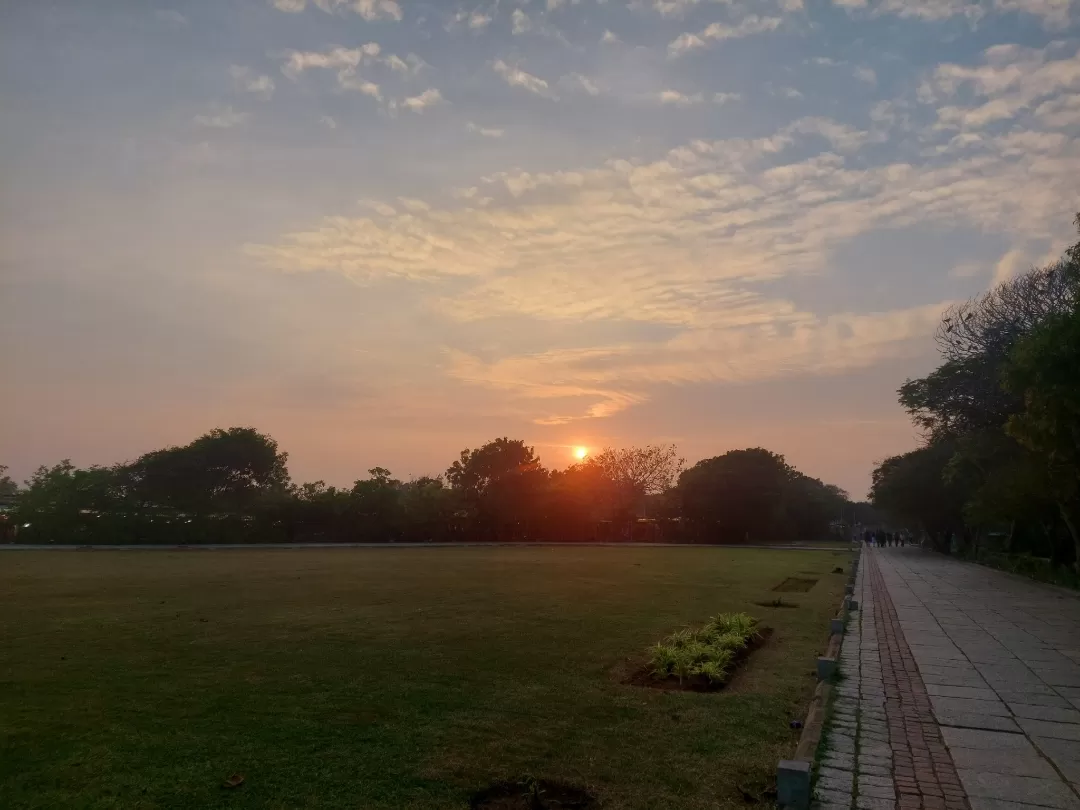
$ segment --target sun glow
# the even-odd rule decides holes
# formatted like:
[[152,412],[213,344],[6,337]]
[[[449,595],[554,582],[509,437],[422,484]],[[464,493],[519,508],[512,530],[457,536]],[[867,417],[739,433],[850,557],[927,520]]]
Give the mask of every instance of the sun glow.
[[576,459],[580,460],[584,460],[588,454],[588,448],[582,446],[578,446],[573,448],[573,455]]

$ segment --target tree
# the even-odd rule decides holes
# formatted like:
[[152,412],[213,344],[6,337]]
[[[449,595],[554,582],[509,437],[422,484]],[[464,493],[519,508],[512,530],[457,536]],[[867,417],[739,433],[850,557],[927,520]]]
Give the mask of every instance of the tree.
[[633,447],[617,449],[606,448],[598,454],[586,460],[585,464],[600,468],[609,480],[638,500],[647,495],[661,493],[672,487],[686,462],[678,456],[676,445],[648,445],[643,447]]
[[814,539],[826,536],[838,521],[849,502],[846,493],[838,487],[826,484],[795,469],[780,455],[761,448],[732,451],[700,462],[681,474],[678,487],[684,517],[706,535],[729,541],[754,540],[768,542],[777,540]]
[[977,355],[961,359],[949,360],[925,377],[906,381],[899,390],[899,400],[929,442],[948,441],[970,433],[988,431],[1000,433],[1001,427],[1021,406],[1020,398],[1003,390],[1000,384],[1001,370],[1006,358],[988,355]]
[[215,512],[240,512],[252,509],[261,498],[288,488],[287,454],[279,452],[276,440],[251,428],[235,428],[215,429],[184,446],[155,451],[140,457],[129,468],[131,492],[142,504],[200,513]]
[[547,537],[557,540],[585,540],[596,539],[598,523],[614,521],[626,515],[620,515],[626,495],[599,465],[586,461],[569,467],[562,471],[553,471],[550,475],[546,503]]
[[401,506],[407,539],[415,542],[450,541],[458,535],[459,528],[456,514],[459,510],[456,494],[445,486],[441,478],[424,476],[400,485]]
[[[925,378],[909,380],[900,388],[900,400],[931,441],[954,438],[965,433],[987,430],[999,431],[1011,415],[1020,411],[1024,403],[1016,392],[1001,385],[1003,373],[1014,347],[1043,323],[1073,311],[1080,302],[1080,241],[1066,250],[1061,260],[1000,283],[989,291],[946,310],[935,336],[944,363]],[[1074,221],[1080,231],[1080,213]]]
[[533,449],[520,440],[511,440],[505,437],[490,442],[474,450],[467,449],[462,451],[459,457],[446,472],[446,478],[452,487],[461,491],[469,498],[475,500],[483,496],[493,484],[505,477],[519,474],[538,468],[540,463]]
[[23,524],[30,524],[28,536],[44,542],[88,541],[105,527],[100,525],[100,516],[117,508],[123,501],[122,468],[96,466],[86,469],[77,468],[66,459],[51,467],[42,465],[35,471],[20,494],[15,511],[17,521]]
[[7,474],[8,467],[5,465],[0,465],[0,505],[9,505],[14,503],[19,491],[18,483]]
[[1009,390],[1023,398],[1024,409],[1009,419],[1006,432],[1041,457],[1045,465],[1047,491],[1057,503],[1062,517],[1074,541],[1076,565],[1080,570],[1080,300],[1072,312],[1051,318],[1017,345],[1006,368],[1005,383]]
[[[1049,319],[1073,311],[1080,298],[1080,242],[1067,249],[1061,259],[1042,268],[1034,268],[1026,273],[1001,283],[985,294],[949,308],[944,315],[935,337],[943,358],[948,362],[982,357],[1000,365],[1008,358],[1013,346]],[[1080,212],[1074,221],[1080,232]]]
[[527,537],[542,516],[541,509],[548,481],[548,473],[542,466],[533,449],[520,440],[511,440],[505,437],[488,443],[474,450],[465,449],[446,473],[446,478],[454,490],[459,493],[471,519],[479,531],[492,537],[515,536],[522,530]]
[[580,466],[597,470],[600,478],[606,480],[605,493],[613,513],[612,518],[625,526],[625,536],[627,540],[634,540],[634,521],[647,502],[647,496],[655,496],[666,492],[673,486],[685,463],[679,456],[675,445],[647,445],[643,447],[633,447],[616,449],[606,448],[596,455],[590,457]]
[[[900,400],[928,440],[921,455],[894,459],[882,467],[882,501],[893,499],[893,510],[904,508],[925,522],[949,523],[950,528],[940,530],[978,541],[981,532],[1005,533],[1010,550],[1046,550],[1055,563],[1075,558],[1074,542],[1062,547],[1057,517],[1048,518],[1047,495],[1053,490],[1062,519],[1069,523],[1075,478],[1068,463],[1054,470],[1033,462],[1035,454],[1047,452],[1047,436],[1041,429],[1060,421],[1049,412],[1063,403],[1061,385],[1038,379],[1039,368],[1049,371],[1057,361],[1063,370],[1076,361],[1064,347],[1072,337],[1065,324],[1080,304],[1080,241],[1056,262],[1001,283],[988,292],[947,310],[935,335],[944,363],[927,377],[906,381],[899,391]],[[1034,342],[1047,330],[1055,330],[1056,348]],[[930,476],[923,482],[913,480],[920,471]],[[963,497],[958,519],[955,498]],[[906,499],[914,492],[922,493],[909,503]],[[1074,364],[1071,374],[1080,375]],[[1075,221],[1080,230],[1080,213]]]
[[715,536],[726,541],[769,541],[782,538],[785,532],[785,499],[789,492],[789,486],[797,474],[782,456],[761,448],[730,451],[718,457],[702,460],[681,474],[678,486],[684,516],[708,538]]
[[402,513],[400,499],[401,482],[392,478],[389,470],[379,467],[369,469],[369,478],[356,481],[350,493],[350,512],[353,517],[357,530],[368,539],[379,542],[394,540],[400,536],[402,529]]
[[827,535],[831,529],[844,533],[847,524],[844,520],[846,511],[850,517],[848,493],[836,486],[826,484],[820,480],[795,471],[785,486],[784,507],[784,520],[787,527],[786,531],[794,538],[813,539]]
[[938,442],[904,454],[884,459],[873,472],[870,499],[874,507],[889,515],[897,522],[918,527],[928,535],[935,548],[946,553],[950,550],[952,537],[964,532],[964,506],[969,494],[957,478],[946,478],[946,470],[955,452],[954,444]]

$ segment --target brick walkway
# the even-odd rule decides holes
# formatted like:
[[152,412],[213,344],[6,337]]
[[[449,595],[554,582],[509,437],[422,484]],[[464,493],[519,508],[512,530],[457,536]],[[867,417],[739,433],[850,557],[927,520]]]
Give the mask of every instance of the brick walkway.
[[893,780],[899,800],[900,810],[966,810],[968,804],[953,762],[932,712],[930,699],[902,629],[893,603],[873,555],[867,555],[876,615],[875,622],[879,645],[886,714],[893,757]]
[[854,592],[861,608],[847,625],[830,732],[815,787],[820,810],[1040,810],[1080,810],[1080,622],[1080,597],[913,548],[869,550],[863,554]]

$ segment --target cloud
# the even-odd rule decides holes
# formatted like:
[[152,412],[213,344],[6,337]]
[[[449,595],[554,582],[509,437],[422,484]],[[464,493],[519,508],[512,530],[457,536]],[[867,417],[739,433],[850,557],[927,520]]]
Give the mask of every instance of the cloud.
[[505,133],[504,129],[498,128],[482,127],[470,121],[467,125],[468,131],[476,133],[489,138],[501,138]]
[[929,22],[936,22],[955,17],[963,17],[973,22],[977,21],[988,15],[1018,13],[1039,17],[1047,28],[1064,28],[1069,25],[1071,0],[991,0],[977,2],[973,0],[875,0],[832,0],[833,4],[851,11],[864,10],[873,15],[894,15],[901,18],[913,19]]
[[270,76],[257,74],[247,67],[232,65],[229,70],[233,83],[234,88],[239,91],[251,93],[259,96],[264,99],[272,98],[275,88],[275,84]]
[[[312,0],[313,5],[326,13],[334,13],[340,11],[354,12],[366,21],[387,20],[399,21],[404,17],[398,0]],[[271,4],[277,9],[284,12],[297,13],[304,11],[307,6],[307,0],[271,0]]]
[[690,9],[698,5],[701,0],[652,0],[651,8],[664,16],[682,16]]
[[769,93],[772,95],[778,96],[789,99],[796,99],[803,98],[803,93],[795,88],[786,86],[777,88],[773,87],[769,87]]
[[[926,127],[903,135],[926,147],[883,162],[868,161],[860,150],[882,143],[916,106],[913,98],[900,97],[873,106],[869,128],[820,116],[801,118],[762,138],[689,141],[652,160],[613,159],[568,171],[496,171],[425,205],[385,204],[363,217],[331,217],[247,251],[270,269],[286,272],[330,272],[369,286],[400,278],[422,283],[420,295],[433,318],[448,318],[479,330],[510,321],[560,323],[568,336],[586,324],[649,324],[648,339],[536,352],[484,353],[448,349],[447,374],[513,397],[531,418],[548,423],[610,415],[648,399],[655,386],[762,380],[795,375],[838,373],[925,349],[944,301],[878,312],[812,311],[778,292],[780,278],[830,273],[837,249],[874,230],[925,225],[996,233],[1023,245],[1049,240],[1075,194],[1075,177],[1080,176],[1080,143],[1063,132],[1014,126],[1000,133],[959,133]],[[944,66],[927,79],[933,96],[988,91],[1008,94],[1028,86],[1061,88],[1071,74],[1050,55],[999,47],[966,73]],[[1054,118],[1075,111],[1068,94],[1042,96],[1029,105],[1031,124]],[[994,271],[1000,278],[1024,264],[1015,256]],[[952,274],[976,273],[974,267],[958,267]]]
[[406,75],[416,75],[423,69],[430,66],[423,59],[412,53],[408,53],[404,60],[394,54],[390,54],[380,59],[379,61],[394,71]]
[[319,120],[320,124],[321,124],[329,129],[337,129],[337,124],[336,120],[332,117],[328,115],[322,115]]
[[706,44],[705,40],[698,35],[687,32],[682,34],[670,43],[668,47],[668,52],[669,56],[677,56],[682,55],[692,50],[704,47]]
[[468,27],[472,30],[484,30],[492,21],[492,16],[477,11],[473,11],[468,17]]
[[992,284],[995,285],[1007,281],[1030,268],[1031,264],[1023,251],[1014,249],[1005,253],[995,265]]
[[1033,114],[1045,126],[1062,129],[1080,126],[1080,94],[1069,94],[1060,96],[1051,100],[1043,102],[1035,109]]
[[712,100],[714,104],[722,105],[727,103],[741,100],[741,96],[739,93],[725,92],[717,92],[712,95]]
[[230,105],[215,105],[210,112],[196,115],[192,121],[198,126],[211,128],[228,129],[244,123],[248,117],[248,113],[235,111]]
[[[819,316],[797,310],[789,304],[780,306],[779,321],[769,310],[777,305],[763,300],[759,317],[747,323],[736,322],[707,329],[686,331],[662,342],[614,345],[523,354],[487,361],[460,351],[448,351],[450,376],[469,383],[512,393],[535,404],[537,424],[562,424],[577,420],[609,417],[649,398],[648,392],[658,384],[673,385],[722,382],[749,383],[790,376],[836,374],[869,366],[886,358],[909,355],[922,348],[948,302],[890,311]],[[552,400],[564,404],[561,412],[544,405]]]
[[509,86],[522,88],[534,94],[549,98],[556,98],[551,92],[547,81],[526,72],[515,66],[512,66],[500,59],[496,59],[492,64],[493,69]]
[[382,101],[383,97],[379,85],[369,80],[357,77],[349,73],[347,74],[339,74],[338,79],[338,84],[343,90],[355,91],[373,98],[378,101]]
[[[400,21],[403,16],[401,8],[397,0],[343,0],[345,5],[366,20],[390,19]],[[340,4],[342,0],[335,0],[334,5]]]
[[[404,59],[394,54],[384,54],[378,43],[370,42],[355,48],[334,47],[324,51],[288,51],[283,56],[282,73],[296,82],[307,70],[326,70],[335,71],[337,86],[343,90],[360,92],[381,102],[384,96],[380,85],[368,78],[359,75],[358,69],[363,66],[371,67],[376,71],[384,69],[407,76],[414,76],[429,65],[421,58],[410,52]],[[437,100],[430,94],[437,91],[428,92],[392,105],[393,110],[400,106],[418,111],[424,107],[441,100],[441,94]]]
[[679,91],[671,89],[665,89],[658,94],[658,98],[661,103],[671,105],[683,107],[702,103],[704,99],[702,93],[697,93],[690,95],[684,94]]
[[620,38],[610,30],[605,30],[601,37],[600,42],[603,44],[617,44],[621,42]]
[[601,92],[600,87],[591,79],[579,73],[570,73],[560,78],[559,83],[562,86],[574,90],[581,91],[591,96],[598,96]]
[[515,9],[512,15],[512,34],[519,35],[528,32],[532,27],[532,22],[526,13],[520,9]]
[[882,134],[860,130],[824,117],[806,117],[794,121],[781,131],[785,134],[817,135],[827,140],[833,148],[846,152],[856,151],[868,142],[885,139]]
[[178,11],[169,9],[162,9],[155,11],[155,15],[158,20],[168,25],[175,27],[186,27],[188,24],[188,20],[183,14]]
[[399,197],[398,200],[405,209],[414,213],[422,213],[430,211],[430,205],[421,200],[413,198]]
[[877,81],[877,77],[876,73],[872,68],[864,66],[857,66],[854,70],[854,77],[860,81],[873,85],[876,85]]
[[289,78],[296,79],[305,71],[311,69],[325,69],[336,70],[347,75],[353,75],[357,66],[374,63],[382,51],[378,43],[370,42],[356,48],[335,47],[325,52],[304,52],[293,50],[286,53],[282,71]]
[[1028,14],[1041,18],[1045,27],[1053,29],[1065,29],[1070,23],[1071,0],[994,0],[994,9],[1002,13],[1013,12]]
[[400,104],[404,108],[417,113],[422,113],[426,108],[446,102],[439,90],[434,88],[429,88],[417,96],[404,99]]
[[984,51],[982,64],[974,66],[947,64],[938,65],[933,74],[919,89],[920,100],[929,105],[945,101],[961,103],[947,103],[937,108],[938,126],[944,129],[978,130],[1000,121],[1013,120],[1025,112],[1034,109],[1036,117],[1041,117],[1043,125],[1053,125],[1052,121],[1068,126],[1072,120],[1068,115],[1057,119],[1047,114],[1053,109],[1066,110],[1080,89],[1080,49],[1061,59],[1051,58],[1051,49],[1035,49],[1012,45],[997,45]]
[[763,17],[756,15],[749,15],[733,26],[720,23],[712,23],[697,34],[683,33],[668,45],[668,56],[677,57],[705,46],[709,43],[738,38],[774,31],[781,25],[782,21],[779,17]]

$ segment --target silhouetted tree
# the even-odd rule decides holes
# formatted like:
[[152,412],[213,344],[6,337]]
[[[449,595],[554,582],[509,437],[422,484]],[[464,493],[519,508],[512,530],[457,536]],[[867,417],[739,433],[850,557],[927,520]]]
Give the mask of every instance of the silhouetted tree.
[[673,486],[685,463],[679,456],[675,445],[647,445],[642,447],[606,448],[599,453],[586,459],[582,466],[597,468],[608,484],[607,489],[614,512],[613,518],[626,526],[626,539],[633,540],[633,524],[640,511],[645,506],[647,496],[663,494]]
[[0,465],[0,505],[6,505],[13,504],[19,491],[18,483],[7,474],[8,467],[5,465]]
[[1080,571],[1080,299],[1072,312],[1050,318],[1018,344],[1012,353],[1006,372],[1006,387],[1023,398],[1024,409],[1010,417],[1006,431],[1042,460],[1046,493],[1054,499],[1074,542],[1074,561]]
[[840,519],[842,506],[847,503],[846,494],[841,490],[799,473],[780,455],[761,448],[730,451],[720,456],[701,461],[681,474],[678,486],[684,516],[706,537],[731,542],[747,541],[756,542],[820,538],[829,532],[831,524]]
[[520,440],[512,440],[503,437],[474,450],[465,449],[446,473],[446,479],[460,495],[473,525],[478,532],[494,539],[517,539],[534,531],[542,515],[541,506],[548,477],[533,449]]

